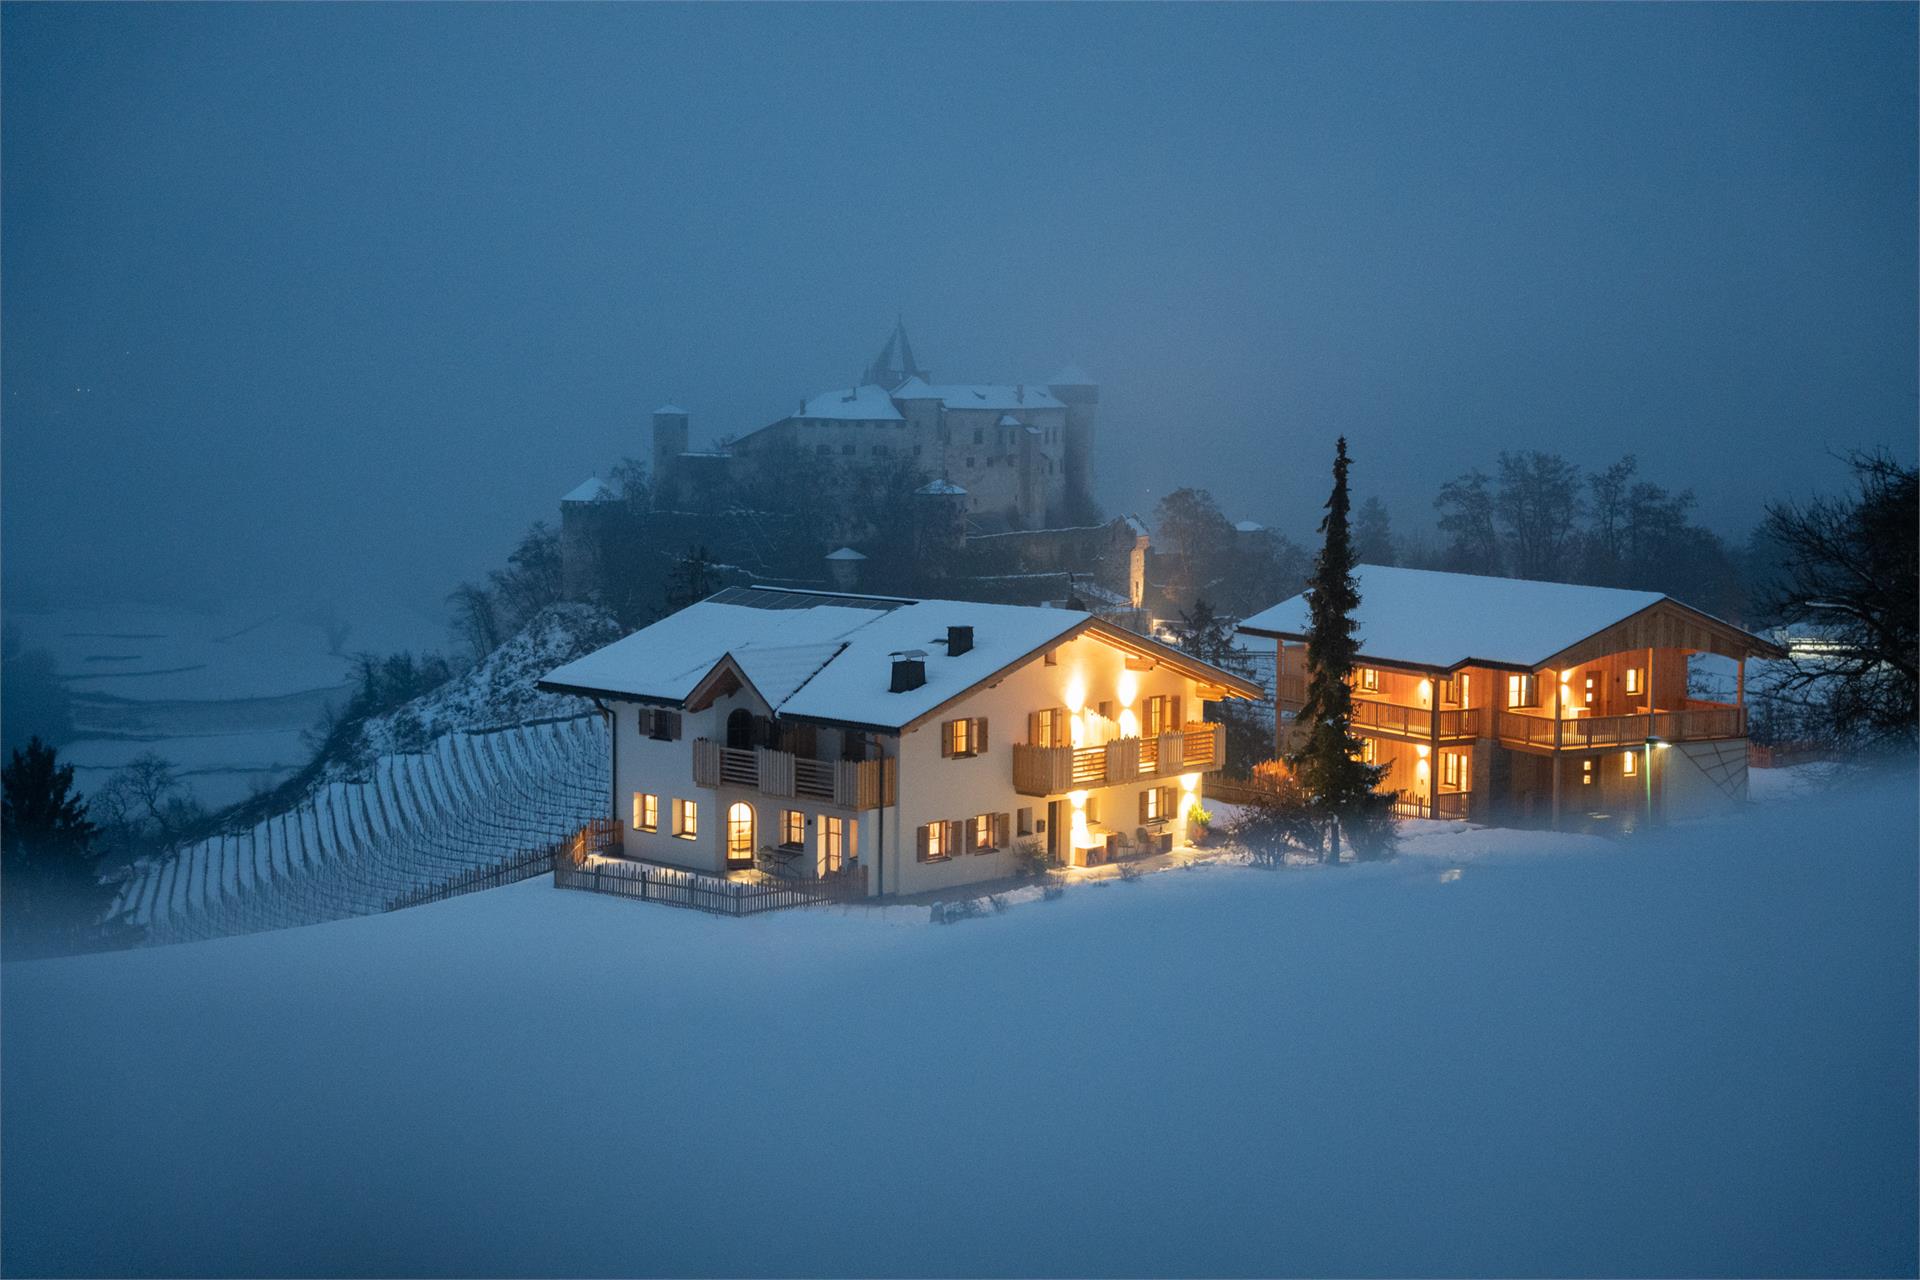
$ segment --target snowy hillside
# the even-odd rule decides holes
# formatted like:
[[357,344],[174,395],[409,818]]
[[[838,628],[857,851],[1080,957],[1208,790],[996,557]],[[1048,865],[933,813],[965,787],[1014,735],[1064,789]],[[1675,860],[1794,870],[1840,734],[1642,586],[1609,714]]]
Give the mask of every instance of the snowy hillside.
[[1853,794],[1770,804],[1728,825],[1677,826],[1625,845],[1498,832],[1499,852],[1471,859],[1476,833],[1453,831],[1461,858],[1282,872],[1218,866],[1069,889],[1064,898],[941,929],[918,913],[817,910],[732,921],[525,884],[385,916],[210,943],[8,966],[0,1015],[0,1126],[7,1142],[0,1263],[9,1274],[1258,1275],[1312,1274],[1912,1275],[1916,1248],[1916,834],[1912,775]]
[[[555,668],[618,639],[622,633],[610,614],[593,606],[573,603],[549,606],[477,666],[395,712],[370,720],[363,728],[363,748],[366,758],[421,749],[424,743],[450,732],[484,732],[529,723],[591,714],[595,709],[587,699],[538,691],[535,682]],[[335,780],[349,777],[349,770],[338,765],[328,773]]]

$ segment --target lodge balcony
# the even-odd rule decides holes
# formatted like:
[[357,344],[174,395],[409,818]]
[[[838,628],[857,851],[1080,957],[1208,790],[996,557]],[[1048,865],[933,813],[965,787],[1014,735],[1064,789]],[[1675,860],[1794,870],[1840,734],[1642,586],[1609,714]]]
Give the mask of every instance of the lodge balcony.
[[[1438,709],[1404,705],[1356,696],[1353,705],[1352,728],[1370,736],[1395,738],[1411,742],[1452,744],[1482,738],[1495,738],[1504,746],[1533,752],[1580,751],[1637,745],[1651,738],[1673,742],[1741,738],[1747,734],[1747,711],[1744,705],[1687,699],[1682,707],[1597,717],[1578,713],[1557,718],[1543,710],[1489,707]],[[1281,702],[1282,712],[1297,711],[1299,703]]]
[[1098,746],[1081,747],[1013,746],[1014,788],[1019,794],[1044,797],[1138,781],[1171,778],[1187,772],[1218,771],[1225,763],[1224,725],[1209,723],[1189,723],[1178,730],[1151,737],[1120,737]]
[[1747,708],[1743,705],[1687,699],[1680,708],[1604,716],[1575,715],[1558,717],[1529,710],[1507,709],[1498,711],[1497,736],[1503,745],[1536,752],[1577,751],[1640,745],[1651,738],[1671,742],[1741,738],[1747,735]]
[[767,747],[731,748],[701,737],[693,742],[693,783],[705,789],[731,785],[771,796],[808,798],[850,810],[867,810],[896,804],[896,763],[891,757],[859,761],[814,759]]

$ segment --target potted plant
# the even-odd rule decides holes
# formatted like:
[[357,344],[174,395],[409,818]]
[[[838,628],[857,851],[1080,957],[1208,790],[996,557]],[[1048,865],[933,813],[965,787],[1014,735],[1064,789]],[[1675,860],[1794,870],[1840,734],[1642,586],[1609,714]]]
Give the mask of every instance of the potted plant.
[[1187,821],[1187,833],[1188,843],[1195,847],[1206,847],[1211,837],[1213,814],[1197,802],[1188,810]]

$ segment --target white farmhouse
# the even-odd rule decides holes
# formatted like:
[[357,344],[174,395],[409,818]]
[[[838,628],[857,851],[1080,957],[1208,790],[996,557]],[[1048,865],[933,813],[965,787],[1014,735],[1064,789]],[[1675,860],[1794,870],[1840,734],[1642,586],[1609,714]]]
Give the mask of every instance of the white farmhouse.
[[1259,685],[1079,611],[745,587],[729,589],[549,674],[540,688],[588,696],[611,718],[613,801],[624,857],[718,874],[756,870],[803,877],[858,874],[870,894],[905,895],[1002,877],[1015,870],[1014,847],[1031,840],[1059,861],[1078,866],[1182,842],[1201,774],[1224,765],[1224,733],[1201,717],[1203,702],[1224,697],[1259,698]]

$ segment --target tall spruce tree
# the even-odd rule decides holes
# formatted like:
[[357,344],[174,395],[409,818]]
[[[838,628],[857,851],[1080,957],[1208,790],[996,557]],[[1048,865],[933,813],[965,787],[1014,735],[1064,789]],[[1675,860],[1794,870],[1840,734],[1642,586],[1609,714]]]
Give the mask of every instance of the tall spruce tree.
[[1360,759],[1362,743],[1352,734],[1352,676],[1359,648],[1353,614],[1361,600],[1352,573],[1355,561],[1349,525],[1348,458],[1344,436],[1338,442],[1333,472],[1334,484],[1320,529],[1325,538],[1306,591],[1309,608],[1306,692],[1296,724],[1305,731],[1288,763],[1303,790],[1326,824],[1328,838],[1322,845],[1324,859],[1338,862],[1343,832],[1360,858],[1384,857],[1391,849],[1393,794],[1376,791],[1386,769]]

